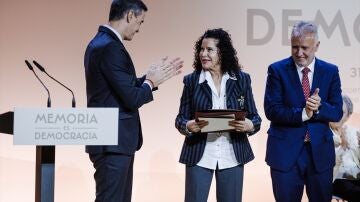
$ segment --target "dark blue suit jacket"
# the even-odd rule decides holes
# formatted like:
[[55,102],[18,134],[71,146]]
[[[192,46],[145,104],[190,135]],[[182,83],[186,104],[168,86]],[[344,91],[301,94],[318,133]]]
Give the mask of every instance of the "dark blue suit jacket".
[[313,76],[313,80],[310,94],[312,94],[316,88],[320,89],[321,104],[318,115],[317,113],[309,120],[305,122],[302,121],[302,111],[305,106],[305,99],[302,88],[295,64],[291,57],[274,63],[269,66],[264,101],[264,107],[266,116],[271,122],[268,134],[266,157],[267,164],[272,168],[282,171],[288,171],[294,166],[303,147],[306,130],[308,130],[310,135],[313,158],[316,170],[319,172],[332,168],[335,164],[335,157],[334,146],[332,137],[333,135],[329,127],[329,122],[335,122],[340,120],[342,116],[342,106],[341,87],[338,69],[335,65],[326,62],[315,58],[315,64]]
[[[178,131],[186,136],[183,146],[180,158],[180,162],[190,166],[196,165],[201,159],[205,148],[207,136],[206,134],[189,134],[186,130],[186,122],[195,118],[195,112],[199,110],[212,109],[212,95],[211,90],[206,81],[200,84],[199,81],[200,71],[195,71],[192,73],[185,76],[183,81],[184,85],[179,111],[175,121],[175,125]],[[244,164],[252,160],[254,156],[248,140],[247,135],[255,134],[260,129],[261,119],[257,113],[257,111],[253,97],[250,76],[241,71],[235,73],[230,71],[229,76],[237,79],[235,80],[229,79],[226,84],[226,93],[227,109],[243,109],[238,99],[242,96],[246,97],[244,106],[243,106],[248,113],[247,118],[253,122],[255,130],[251,133],[246,133],[248,134],[234,132],[230,134],[233,144],[235,155],[237,160],[240,164]]]
[[138,109],[144,104],[153,100],[152,91],[148,85],[143,83],[145,77],[137,79],[135,69],[130,56],[121,42],[111,30],[104,26],[100,26],[97,34],[89,44],[86,50],[84,62],[86,77],[87,103],[87,107],[110,107],[119,109],[118,132],[118,145],[114,146],[86,146],[86,152],[93,154],[105,152],[114,152],[132,155],[136,150],[140,149],[142,142],[142,134]]

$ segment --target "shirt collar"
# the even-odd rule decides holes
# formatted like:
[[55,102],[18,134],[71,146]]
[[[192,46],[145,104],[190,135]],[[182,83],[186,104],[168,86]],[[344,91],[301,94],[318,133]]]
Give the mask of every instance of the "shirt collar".
[[[316,60],[315,56],[311,63],[307,66],[310,70],[310,72],[314,72],[315,60]],[[300,72],[306,67],[302,67],[295,63],[296,67],[299,72]]]
[[118,37],[121,42],[123,42],[123,40],[121,36],[114,28],[107,24],[103,24],[105,25],[101,25],[109,29]]
[[[209,81],[209,79],[213,79],[211,77],[211,75],[209,71],[202,70],[199,77],[199,81],[198,83],[200,84],[204,82],[205,80]],[[232,79],[234,78],[230,77],[228,73],[226,71],[223,75],[223,78],[227,79],[226,80],[230,78]],[[236,81],[236,78],[235,79]]]

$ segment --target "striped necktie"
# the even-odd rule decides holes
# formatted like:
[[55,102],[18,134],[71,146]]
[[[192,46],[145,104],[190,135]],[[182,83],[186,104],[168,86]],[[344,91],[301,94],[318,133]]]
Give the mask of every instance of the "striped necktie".
[[[303,67],[305,68],[302,70],[303,75],[302,80],[302,87],[305,99],[306,101],[310,95],[310,82],[309,84],[308,72],[311,70],[307,67]],[[310,141],[310,135],[308,129],[306,132],[304,141],[306,142]]]

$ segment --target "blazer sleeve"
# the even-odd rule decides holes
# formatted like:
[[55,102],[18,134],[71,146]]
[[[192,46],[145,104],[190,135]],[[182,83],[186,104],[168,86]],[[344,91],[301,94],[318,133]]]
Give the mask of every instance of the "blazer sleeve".
[[191,102],[193,95],[193,87],[190,80],[189,76],[185,76],[183,80],[184,85],[181,98],[180,101],[180,105],[178,114],[175,120],[175,126],[181,134],[185,135],[186,136],[191,136],[192,134],[187,130],[186,125],[188,121],[193,119],[194,113],[191,105],[192,101]]
[[[325,78],[328,80],[329,88],[324,97],[325,98],[321,100],[321,105],[319,109],[318,113],[314,113],[312,120],[324,122],[337,122],[341,120],[343,113],[342,107],[343,103],[341,93],[341,83],[339,75],[338,68],[334,66],[333,72],[329,78]],[[320,93],[321,97],[322,93]],[[330,66],[329,69],[330,71]]]
[[261,122],[262,121],[260,116],[258,114],[254,99],[252,91],[251,83],[251,79],[249,74],[245,74],[246,84],[247,82],[246,96],[244,96],[248,98],[247,101],[247,109],[248,113],[246,118],[250,119],[252,122],[254,126],[254,130],[248,133],[248,135],[252,135],[259,131],[260,130]]
[[[141,86],[145,81],[146,79],[146,75],[141,76],[143,77],[137,78],[137,86]],[[154,91],[158,90],[158,87],[154,87],[153,89],[152,87],[152,91]]]
[[302,119],[302,108],[298,107],[293,107],[285,105],[282,92],[284,92],[284,83],[278,71],[279,68],[275,68],[274,66],[270,65],[268,69],[268,72],[266,84],[264,100],[264,108],[266,117],[272,122],[281,124],[297,126],[301,126],[303,122]]
[[102,54],[102,59],[100,63],[101,70],[104,76],[110,85],[116,93],[122,104],[127,108],[131,110],[135,110],[139,108],[144,104],[149,102],[153,100],[152,91],[148,85],[143,83],[138,86],[138,80],[135,73],[131,63],[128,55],[125,51],[120,45],[115,43],[110,43],[104,50]]

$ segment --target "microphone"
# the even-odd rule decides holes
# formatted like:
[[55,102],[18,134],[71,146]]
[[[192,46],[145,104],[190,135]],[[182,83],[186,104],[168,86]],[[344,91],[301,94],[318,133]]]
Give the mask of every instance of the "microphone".
[[28,66],[29,70],[33,72],[36,77],[45,89],[46,90],[48,94],[47,107],[51,107],[51,102],[50,93],[48,89],[41,80],[33,69],[33,68],[29,62],[27,61],[29,60],[25,60],[26,65]]
[[74,108],[76,107],[76,103],[74,94],[72,90],[63,84],[59,81],[57,80],[46,72],[46,70],[38,63],[34,60],[33,61],[33,62],[38,69],[43,72],[49,77],[65,88],[71,92],[72,96],[72,107]]

